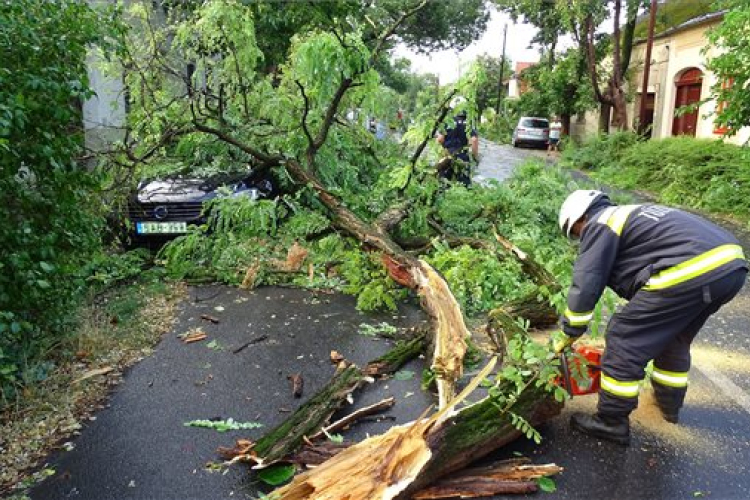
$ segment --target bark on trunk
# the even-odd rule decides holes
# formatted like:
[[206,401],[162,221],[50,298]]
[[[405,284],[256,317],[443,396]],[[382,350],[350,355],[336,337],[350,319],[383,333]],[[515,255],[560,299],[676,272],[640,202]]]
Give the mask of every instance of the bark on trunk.
[[599,125],[598,127],[601,134],[608,134],[610,130],[611,109],[612,109],[611,105],[603,103],[600,104]]
[[354,365],[344,367],[337,372],[327,386],[306,403],[298,408],[287,420],[258,440],[252,448],[252,452],[255,456],[254,461],[258,467],[265,467],[283,458],[299,448],[305,437],[312,435],[320,429],[322,424],[330,418],[346,400],[347,396],[353,392],[362,383],[363,377],[362,371]]
[[[274,492],[275,498],[282,500],[344,499],[353,500],[405,500],[438,478],[460,469],[519,437],[522,433],[512,424],[509,412],[500,413],[497,402],[489,398],[457,411],[453,408],[473,390],[492,370],[494,363],[490,363],[469,385],[460,396],[430,418],[421,418],[410,425],[394,427],[384,434],[372,437],[348,448],[316,468],[298,475],[290,484]],[[534,425],[547,420],[560,412],[560,405],[554,402],[545,391],[532,385],[519,396],[512,410]],[[500,390],[511,391],[510,385],[501,384]]]
[[259,468],[265,467],[296,452],[309,436],[315,435],[361,384],[366,376],[382,376],[395,372],[408,361],[423,352],[425,344],[425,335],[421,334],[412,340],[397,343],[396,347],[383,356],[371,362],[363,369],[345,362],[340,363],[338,370],[329,383],[314,395],[310,400],[300,407],[285,421],[258,440],[251,448],[242,453]]

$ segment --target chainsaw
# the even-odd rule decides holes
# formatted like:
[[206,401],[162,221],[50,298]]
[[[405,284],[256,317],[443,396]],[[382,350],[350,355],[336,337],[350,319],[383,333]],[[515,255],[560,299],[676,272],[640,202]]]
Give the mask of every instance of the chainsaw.
[[[601,365],[602,349],[589,346],[574,346],[576,347],[566,349],[560,353],[561,370],[561,375],[557,381],[557,384],[565,389],[571,397],[577,395],[583,395],[597,393],[600,387]],[[588,383],[577,381],[571,374],[571,364],[580,372],[582,362],[581,357],[586,361],[584,368],[588,375]],[[580,355],[575,357],[573,353]]]

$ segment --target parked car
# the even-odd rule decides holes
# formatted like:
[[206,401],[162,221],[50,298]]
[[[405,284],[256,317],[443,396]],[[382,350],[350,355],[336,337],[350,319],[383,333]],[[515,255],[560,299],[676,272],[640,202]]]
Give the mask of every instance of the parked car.
[[129,244],[135,246],[159,247],[167,241],[187,232],[190,225],[197,225],[205,223],[207,219],[205,209],[206,203],[220,196],[247,196],[253,199],[271,198],[277,195],[275,183],[270,175],[244,172],[240,174],[217,176],[203,179],[180,177],[147,180],[141,181],[133,194],[128,201],[126,214]]
[[517,147],[523,144],[538,146],[546,146],[549,139],[549,131],[550,125],[548,119],[535,117],[521,117],[512,134],[512,146]]

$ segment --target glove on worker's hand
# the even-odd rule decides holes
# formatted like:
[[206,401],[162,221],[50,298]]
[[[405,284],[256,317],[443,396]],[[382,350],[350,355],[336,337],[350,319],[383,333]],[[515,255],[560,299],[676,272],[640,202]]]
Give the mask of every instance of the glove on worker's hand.
[[552,334],[550,338],[550,342],[553,350],[555,354],[559,354],[569,347],[573,345],[578,339],[578,337],[569,336],[562,332],[559,331]]

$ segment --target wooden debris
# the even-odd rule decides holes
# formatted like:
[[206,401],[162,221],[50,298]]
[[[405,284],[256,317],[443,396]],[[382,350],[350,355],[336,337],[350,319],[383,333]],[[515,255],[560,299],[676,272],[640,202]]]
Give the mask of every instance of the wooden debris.
[[250,346],[256,344],[265,340],[268,338],[268,334],[261,334],[255,338],[241,345],[233,350],[233,354],[237,354],[245,349]]
[[492,466],[466,469],[449,477],[442,479],[413,495],[413,500],[429,500],[455,498],[477,498],[503,494],[520,494],[536,492],[538,488],[535,480],[541,477],[557,474],[564,469],[554,464],[538,465],[529,465],[527,459],[521,460],[508,460]]
[[301,398],[303,393],[304,384],[304,380],[301,375],[300,373],[296,374],[290,375],[286,378],[292,382],[292,393],[294,398]]
[[260,261],[255,260],[257,261],[250,266],[249,266],[241,283],[239,287],[240,288],[245,290],[249,290],[255,288],[257,278],[260,272],[261,266]]
[[409,425],[393,427],[383,434],[371,437],[344,450],[314,469],[303,473],[294,478],[290,484],[277,490],[272,494],[279,500],[304,500],[312,498],[321,498],[359,500],[392,500],[413,482],[430,460],[433,454],[430,448],[430,434],[439,429],[453,408],[467,397],[491,371],[495,364],[493,359],[459,396],[429,418],[421,418]]
[[205,320],[211,323],[216,324],[220,323],[220,321],[219,319],[214,317],[207,314],[202,314],[201,317],[201,319]]
[[91,378],[109,373],[115,370],[115,368],[111,366],[107,366],[99,368],[90,370],[72,382],[73,384],[77,384]]
[[[273,493],[277,500],[339,499],[358,500],[406,500],[438,479],[458,470],[519,437],[521,433],[513,424],[509,414],[499,412],[496,402],[489,398],[456,410],[455,406],[467,396],[492,370],[491,363],[448,405],[429,418],[421,418],[409,425],[393,427],[382,435],[369,438],[342,451],[316,468],[298,475],[291,483]],[[513,407],[513,412],[535,425],[547,420],[559,413],[561,406],[552,399],[544,389],[533,386],[522,392]],[[501,383],[498,390],[509,391],[516,385]]]
[[395,405],[395,397],[390,397],[379,402],[357,410],[337,421],[327,426],[320,431],[309,437],[311,441],[346,428],[353,423],[359,420],[363,417],[379,413],[388,409],[389,409]]
[[333,349],[330,353],[330,360],[332,363],[337,365],[345,359],[340,353],[334,350]]
[[325,441],[318,444],[305,444],[300,451],[291,456],[287,457],[284,461],[306,467],[312,467],[317,466],[328,460],[340,452],[351,446],[351,443],[336,443],[329,441]]
[[[420,335],[418,348],[404,346],[411,342],[400,342],[392,351],[372,362],[363,370],[342,359],[337,365],[337,371],[329,383],[295,411],[287,420],[260,438],[253,450],[252,457],[248,456],[246,460],[255,463],[257,468],[262,468],[294,454],[302,445],[308,437],[316,434],[338,409],[345,404],[350,396],[368,377],[386,375],[394,372],[410,359],[421,353],[425,335]],[[397,353],[391,358],[391,353]],[[377,370],[373,367],[377,364]]]
[[235,446],[231,448],[225,447],[220,447],[217,449],[217,453],[226,460],[239,461],[251,461],[253,454],[252,449],[255,443],[246,439],[240,439],[236,441]]
[[403,341],[397,342],[396,346],[390,351],[384,355],[368,363],[363,371],[366,375],[374,377],[394,373],[407,362],[416,357],[423,352],[426,344],[426,333],[418,333],[416,337],[408,341]]
[[311,435],[319,430],[323,422],[327,421],[346,401],[347,396],[353,392],[363,381],[363,376],[360,369],[353,365],[343,363],[344,366],[339,369],[326,386],[295,411],[281,424],[270,431],[258,440],[253,450],[256,468],[262,468],[272,464],[297,451],[304,441],[305,436]]
[[300,245],[296,240],[289,249],[285,260],[283,261],[275,260],[271,261],[271,265],[276,271],[285,272],[299,272],[303,263],[309,252],[309,251]]
[[185,333],[178,335],[184,343],[188,344],[201,341],[207,339],[207,334],[199,328],[196,328]]

